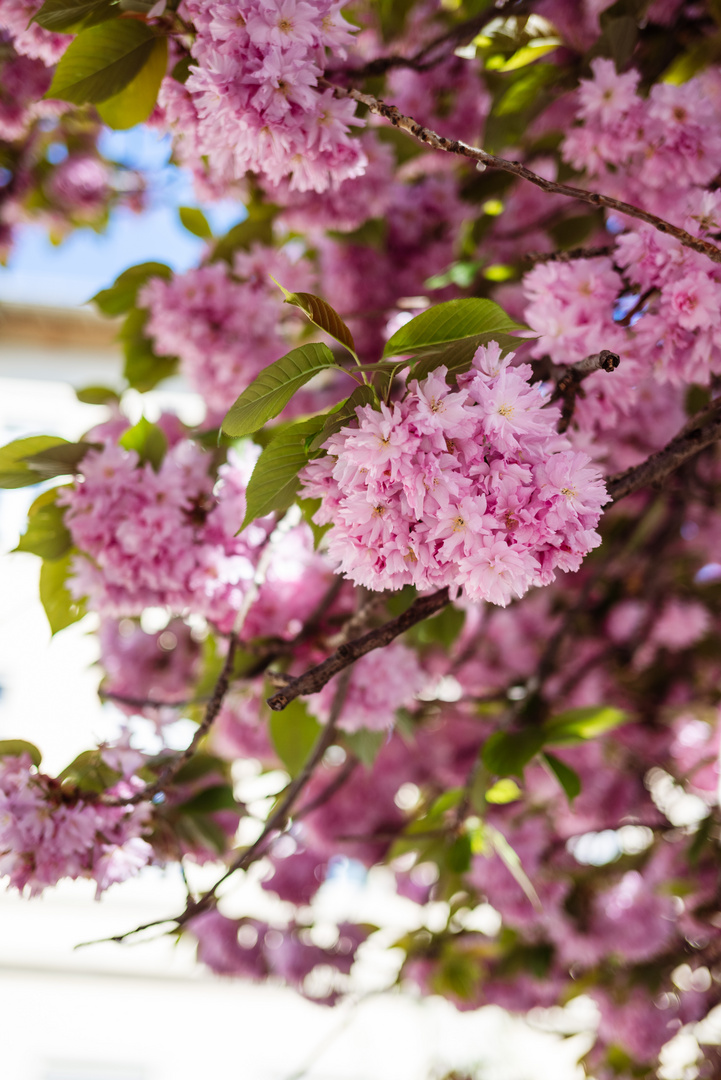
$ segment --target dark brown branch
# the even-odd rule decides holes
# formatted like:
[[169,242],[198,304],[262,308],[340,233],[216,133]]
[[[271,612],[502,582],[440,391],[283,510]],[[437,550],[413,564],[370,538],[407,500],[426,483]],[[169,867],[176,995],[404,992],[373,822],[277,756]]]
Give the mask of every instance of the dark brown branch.
[[716,402],[712,407],[692,418],[680,433],[663,449],[653,454],[643,462],[609,478],[606,484],[611,501],[615,502],[626,496],[647,486],[658,484],[687,461],[721,437],[721,407]]
[[563,399],[561,417],[558,426],[559,433],[564,433],[570,425],[578,395],[582,395],[581,384],[592,373],[599,370],[613,372],[620,365],[620,356],[607,350],[603,350],[570,366],[560,379],[548,403]]
[[533,265],[549,262],[569,262],[584,258],[593,258],[612,255],[615,250],[613,244],[594,247],[578,247],[571,249],[546,253],[540,252],[527,253],[522,257],[524,262]]
[[448,587],[429,595],[419,597],[406,611],[396,618],[354,640],[342,645],[326,660],[293,680],[270,697],[267,702],[273,710],[280,711],[298,696],[317,692],[336,674],[370,651],[388,644],[411,627],[439,611],[449,602]]
[[237,635],[233,632],[228,637],[228,649],[223,666],[214,687],[204,715],[189,745],[162,768],[155,781],[149,784],[129,798],[116,800],[112,799],[103,799],[104,805],[133,805],[150,800],[167,786],[182,768],[194,755],[203,737],[207,734],[221,709],[229,685],[238,644]]
[[702,239],[643,209],[612,197],[567,184],[548,180],[535,173],[520,162],[504,159],[486,151],[440,135],[400,112],[396,106],[389,105],[372,95],[353,89],[346,89],[321,79],[321,84],[333,90],[338,97],[349,97],[368,108],[370,112],[386,119],[395,127],[405,132],[431,148],[461,156],[474,161],[478,169],[493,168],[510,173],[526,180],[549,194],[558,194],[640,220],[650,225],[659,232],[672,236],[684,246],[706,256],[715,263],[721,263],[721,249],[707,240]]

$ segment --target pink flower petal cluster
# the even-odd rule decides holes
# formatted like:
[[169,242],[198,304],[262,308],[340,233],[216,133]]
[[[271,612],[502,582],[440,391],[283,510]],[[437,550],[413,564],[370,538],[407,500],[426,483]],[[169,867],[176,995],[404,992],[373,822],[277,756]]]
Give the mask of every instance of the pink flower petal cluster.
[[371,406],[357,409],[358,429],[345,428],[326,442],[327,455],[310,463],[301,475],[308,495],[323,499],[315,521],[333,526],[328,535],[328,551],[340,570],[357,583],[378,590],[400,588],[409,583],[422,590],[444,587],[464,588],[469,598],[505,605],[533,585],[546,585],[555,578],[554,569],[577,570],[585,554],[601,542],[595,530],[606,496],[604,484],[586,455],[572,451],[567,440],[555,432],[558,410],[544,407],[542,391],[529,384],[531,366],[512,367],[494,342],[477,350],[470,373],[460,378],[457,391],[447,385],[443,366],[419,383],[411,383],[409,395],[401,403],[375,411]]
[[721,167],[721,118],[700,77],[678,85],[657,81],[645,99],[637,91],[639,76],[635,69],[619,75],[612,60],[597,58],[591,64],[594,79],[581,81],[577,118],[583,123],[568,134],[563,145],[564,158],[579,169],[586,169],[591,176],[603,175],[614,191],[631,201],[658,212],[677,203],[679,192],[692,186],[709,184]]
[[48,106],[41,100],[51,82],[51,73],[42,61],[19,55],[15,55],[9,43],[7,34],[0,31],[0,44],[10,55],[4,59],[0,68],[0,138],[8,142],[13,142],[24,137],[33,121],[38,117],[49,111]]
[[568,364],[576,362],[603,349],[619,352],[626,345],[626,333],[613,320],[614,305],[623,288],[623,282],[609,257],[577,259],[566,263],[552,261],[539,264],[523,278],[524,293],[529,302],[524,312],[528,324],[542,338],[534,345],[532,355],[538,357],[548,354],[556,364]]
[[341,17],[339,0],[245,0],[240,4],[219,0],[209,3],[187,0],[185,7],[197,31],[192,53],[195,64],[185,85],[192,98],[197,115],[196,134],[201,152],[209,157],[211,172],[241,178],[248,170],[263,174],[275,183],[288,176],[292,190],[325,190],[364,171],[365,159],[359,143],[349,135],[350,125],[358,125],[354,101],[334,98],[332,90],[320,90],[317,85],[325,67],[325,49],[343,58],[352,40],[352,27]]
[[232,463],[221,468],[221,490],[217,504],[213,498],[213,482],[209,474],[210,456],[190,441],[180,441],[168,451],[157,473],[149,464],[139,465],[137,453],[110,444],[85,456],[82,477],[74,486],[62,490],[59,500],[67,507],[65,521],[81,554],[75,558],[70,587],[76,597],[87,597],[89,608],[114,617],[139,615],[147,606],[167,607],[178,614],[190,609],[224,625],[231,622],[253,577],[257,546],[267,537],[265,528],[253,526],[240,537],[234,537],[244,512],[245,471]]
[[70,35],[54,33],[44,29],[32,20],[42,6],[44,0],[0,0],[0,30],[4,30],[11,36],[13,45],[17,53],[40,60],[47,66],[55,65],[71,41]]
[[308,290],[311,277],[305,264],[294,264],[282,252],[256,244],[250,253],[237,253],[232,270],[224,262],[214,262],[169,279],[152,278],[139,293],[138,304],[151,312],[146,328],[159,355],[180,356],[181,368],[190,385],[206,402],[208,425],[218,425],[235,399],[262,369],[287,351],[287,342],[280,331],[284,314],[281,294],[270,278],[271,274],[292,290]]
[[[427,681],[416,652],[399,643],[393,643],[383,649],[363,657],[353,666],[338,725],[343,730],[354,732],[364,728],[377,731],[389,731],[394,724],[397,709],[410,706]],[[326,684],[311,704],[312,711],[324,722],[328,720],[337,688],[337,677]]]
[[[702,255],[682,246],[678,241],[643,224],[617,238],[617,263],[626,270],[628,278],[643,293],[651,293],[648,310],[634,326],[634,351],[640,362],[652,371],[657,380],[676,386],[691,382],[707,384],[712,376],[721,372],[721,273],[718,267]],[[707,236],[716,232],[721,221],[721,197],[718,192],[691,191],[681,202],[686,212],[684,227],[694,235]]]
[[135,875],[152,857],[152,848],[142,837],[147,822],[147,806],[110,807],[80,798],[65,798],[59,782],[34,770],[28,755],[0,758],[0,877],[7,877],[11,886],[21,891],[27,888],[32,896],[65,877],[94,879],[99,893],[110,885]]

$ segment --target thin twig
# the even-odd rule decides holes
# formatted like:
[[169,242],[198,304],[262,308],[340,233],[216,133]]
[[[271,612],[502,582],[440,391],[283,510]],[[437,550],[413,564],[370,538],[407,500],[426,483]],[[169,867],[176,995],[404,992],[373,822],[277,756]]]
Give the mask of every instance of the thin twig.
[[563,400],[560,420],[558,426],[558,432],[563,433],[568,429],[574,412],[577,397],[582,394],[581,387],[582,382],[593,372],[601,370],[612,373],[620,365],[620,357],[606,349],[601,352],[593,354],[570,366],[558,382],[548,403],[553,403],[559,399]]
[[240,635],[252,607],[265,580],[272,556],[272,550],[275,543],[295,523],[290,512],[266,538],[263,544],[253,580],[247,590],[235,619],[233,628],[228,638],[228,649],[223,665],[212,692],[203,718],[186,749],[169,761],[162,769],[155,780],[131,796],[123,799],[103,798],[104,805],[135,805],[150,800],[164,790],[183,767],[194,755],[202,739],[206,736],[220,711],[229,686]]
[[224,882],[239,870],[245,870],[264,854],[267,843],[273,834],[285,828],[297,799],[309,781],[328,748],[333,742],[337,733],[337,724],[342,712],[350,678],[350,670],[344,672],[339,680],[328,720],[301,770],[288,786],[284,797],[265,823],[259,837],[237,856],[220,878],[196,901],[192,901],[179,916],[156,920],[118,935],[96,941],[80,943],[76,948],[103,942],[122,943],[128,938],[153,927],[170,924],[181,927],[214,904],[217,891]]
[[338,97],[348,97],[367,107],[371,113],[385,118],[393,125],[431,148],[464,157],[474,161],[478,169],[493,168],[510,173],[526,180],[550,194],[558,194],[598,207],[604,207],[613,211],[645,222],[661,233],[673,236],[684,246],[705,255],[714,263],[721,263],[721,249],[707,240],[702,239],[643,209],[612,197],[567,184],[548,180],[534,172],[521,163],[499,157],[480,148],[440,135],[400,112],[396,106],[389,105],[372,95],[353,89],[347,89],[321,79],[320,84],[333,90]]
[[539,252],[531,252],[522,256],[522,261],[534,265],[549,262],[570,262],[578,259],[593,258],[612,255],[616,250],[612,244],[594,247],[578,247],[562,251],[557,251],[545,253]]

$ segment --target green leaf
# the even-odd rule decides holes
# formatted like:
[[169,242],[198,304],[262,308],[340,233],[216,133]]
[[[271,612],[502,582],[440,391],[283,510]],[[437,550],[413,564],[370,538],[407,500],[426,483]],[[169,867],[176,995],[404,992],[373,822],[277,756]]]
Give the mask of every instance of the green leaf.
[[54,447],[69,445],[66,440],[58,437],[41,435],[28,437],[13,441],[0,449],[0,488],[18,488],[37,484],[41,479],[37,472],[32,469],[28,463],[27,458]]
[[213,235],[210,225],[203,211],[196,207],[192,207],[182,206],[178,211],[181,223],[192,234],[202,239],[211,239]]
[[151,340],[145,335],[145,327],[149,317],[148,312],[135,308],[129,311],[119,335],[123,348],[125,358],[124,375],[130,386],[141,392],[145,392],[154,388],[159,382],[175,373],[179,360],[175,357],[160,357],[155,354]]
[[41,765],[42,755],[38,748],[33,744],[25,740],[19,739],[11,739],[7,740],[0,740],[0,758],[5,757],[18,757],[28,753],[33,764],[37,767]]
[[121,13],[116,0],[46,0],[32,21],[49,31],[57,33],[68,32],[75,32],[79,29],[97,24],[116,17]]
[[144,416],[138,423],[123,433],[118,444],[127,450],[135,450],[139,456],[140,464],[150,463],[156,473],[159,469],[167,450],[167,439],[162,429],[148,421]]
[[283,710],[279,712],[271,711],[269,722],[271,740],[278,756],[287,769],[291,776],[295,776],[303,767],[317,740],[321,730],[320,724],[309,712],[304,702],[296,698]]
[[546,38],[535,38],[517,50],[498,70],[503,73],[515,70],[532,64],[542,56],[553,51],[563,45],[562,40],[556,36]]
[[717,61],[721,52],[721,38],[718,34],[711,38],[708,38],[692,45],[687,51],[677,56],[661,76],[661,81],[675,85],[680,85],[688,81],[711,64]]
[[493,301],[481,298],[467,298],[447,301],[435,306],[415,317],[399,329],[388,341],[384,350],[384,357],[417,352],[481,334],[526,328],[513,320]]
[[313,518],[320,508],[322,499],[296,498],[296,502],[300,509],[304,520],[313,533],[314,549],[317,550],[323,537],[332,526],[331,524],[321,525],[316,524]]
[[74,600],[66,586],[66,581],[70,571],[70,563],[74,552],[70,552],[60,559],[43,561],[40,572],[40,581],[39,585],[40,599],[43,606],[53,635],[83,617],[85,613],[83,603]]
[[76,390],[76,397],[81,403],[93,405],[117,404],[120,400],[120,396],[117,392],[107,387],[99,386],[91,386]]
[[285,298],[284,302],[296,307],[303,311],[312,323],[323,330],[347,349],[352,355],[356,356],[355,344],[350,330],[333,308],[322,298],[310,293],[291,293],[273,278],[274,283],[282,290]]
[[29,508],[27,530],[20,538],[15,551],[30,553],[49,560],[61,559],[72,547],[72,538],[64,523],[64,508],[57,505],[56,500],[58,488],[43,492]]
[[216,261],[220,259],[232,261],[233,256],[238,249],[249,249],[254,242],[269,245],[273,242],[273,223],[278,208],[271,204],[259,203],[253,203],[248,206],[248,215],[245,220],[235,225],[222,237],[218,241],[213,249],[212,260]]
[[541,90],[555,79],[558,70],[555,64],[537,64],[514,81],[508,88],[499,100],[494,109],[495,116],[504,116],[522,111],[535,103]]
[[148,56],[137,75],[120,91],[97,105],[97,111],[102,119],[112,130],[126,130],[146,121],[155,107],[161,82],[166,73],[168,48],[166,37],[155,36]]
[[429,819],[440,819],[445,812],[456,807],[463,800],[465,793],[465,788],[461,787],[455,787],[444,792],[436,798],[430,807],[426,816]]
[[543,741],[552,744],[572,744],[595,738],[627,722],[627,716],[624,711],[613,706],[600,706],[576,707],[550,718],[543,724]]
[[222,431],[232,437],[243,437],[251,434],[264,425],[266,421],[278,415],[296,391],[322,370],[337,366],[329,348],[325,344],[310,343],[294,349],[279,360],[265,368],[237,400],[223,420]]
[[449,603],[442,611],[418,624],[414,637],[418,644],[423,645],[439,644],[446,650],[450,649],[462,631],[466,618],[466,612]]
[[173,276],[173,272],[167,264],[149,261],[131,267],[121,273],[112,286],[100,291],[91,298],[91,302],[95,303],[104,315],[113,316],[127,313],[134,306],[139,289],[152,277],[160,277],[168,281]]
[[320,432],[310,444],[310,451],[319,450],[331,435],[336,433],[356,419],[356,408],[367,405],[378,406],[378,399],[375,390],[370,385],[361,385],[356,388],[348,398],[329,414]]
[[581,245],[603,225],[603,218],[597,211],[589,214],[575,215],[564,219],[551,226],[548,230],[559,248],[567,250]]
[[523,869],[520,857],[500,831],[485,821],[482,826],[487,840],[513,877],[523,890],[525,894],[536,910],[542,910],[541,902],[531,881]]
[[89,450],[99,448],[100,444],[82,441],[75,443],[63,443],[25,456],[25,460],[31,470],[39,480],[51,479],[59,476],[74,475],[79,471],[78,467]]
[[118,19],[85,29],[72,41],[57,65],[50,88],[44,98],[68,101],[75,104],[100,103],[118,94],[133,81],[150,57],[157,39],[156,34],[146,24],[134,19]]
[[544,762],[558,781],[566,795],[570,804],[580,794],[581,788],[581,781],[579,776],[576,771],[556,756],[545,751],[541,756]]
[[344,743],[359,761],[367,768],[372,767],[380,750],[387,740],[387,734],[382,731],[376,731],[368,729],[361,729],[354,732],[344,734]]
[[638,25],[636,19],[631,16],[626,16],[612,19],[605,23],[602,41],[607,44],[608,49],[618,72],[622,71],[628,63],[633,55],[638,38]]
[[227,784],[221,784],[208,787],[186,802],[179,805],[176,810],[184,814],[196,814],[230,810],[240,814],[241,810],[233,795],[233,788]]
[[501,778],[485,792],[485,798],[486,802],[497,805],[503,805],[518,800],[522,794],[521,790],[516,782],[509,778]]
[[274,511],[285,512],[293,503],[300,484],[298,473],[308,462],[306,446],[308,436],[316,433],[323,420],[322,416],[290,426],[276,436],[262,452],[256,463],[246,491],[246,513],[241,529],[253,521]]
[[470,869],[472,852],[471,847],[471,841],[468,835],[464,833],[457,837],[446,850],[445,857],[445,863],[448,870],[456,874],[461,874],[465,873]]
[[58,780],[70,782],[82,791],[102,793],[121,779],[121,774],[111,768],[103,761],[100,750],[96,749],[82,752],[59,775]]
[[526,338],[517,338],[501,331],[493,331],[488,333],[476,335],[434,348],[418,350],[417,359],[413,367],[413,377],[420,381],[437,368],[442,365],[448,369],[447,382],[453,383],[458,375],[470,369],[473,357],[479,346],[495,342],[500,346],[502,355],[517,348]]
[[483,747],[482,754],[483,763],[490,772],[500,776],[514,775],[522,778],[524,766],[538,753],[544,742],[544,734],[536,729],[526,729],[518,732],[496,732],[487,739]]

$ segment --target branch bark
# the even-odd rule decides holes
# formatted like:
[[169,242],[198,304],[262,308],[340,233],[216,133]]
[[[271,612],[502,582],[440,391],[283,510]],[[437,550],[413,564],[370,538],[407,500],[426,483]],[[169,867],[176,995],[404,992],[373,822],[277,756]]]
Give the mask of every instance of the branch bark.
[[342,645],[327,659],[293,680],[266,701],[272,710],[280,711],[301,694],[311,694],[317,692],[336,674],[370,651],[388,644],[411,627],[439,611],[450,601],[447,587],[429,595],[419,597],[406,611],[396,618],[354,640]]
[[692,418],[677,436],[661,450],[653,454],[643,462],[609,478],[606,482],[607,489],[612,502],[616,502],[641,488],[658,483],[663,480],[687,461],[721,437],[721,403],[715,403],[712,407]]
[[535,173],[520,162],[505,159],[486,151],[440,135],[400,112],[396,106],[387,104],[374,96],[355,89],[346,89],[326,80],[320,80],[320,85],[332,89],[338,97],[348,97],[367,107],[370,112],[387,120],[393,125],[431,148],[464,157],[475,162],[478,169],[493,168],[510,173],[526,180],[550,194],[557,194],[598,207],[603,207],[642,221],[662,233],[673,236],[684,246],[703,254],[715,263],[721,263],[721,249],[709,241],[702,239],[643,209],[612,197],[567,184],[548,180]]

